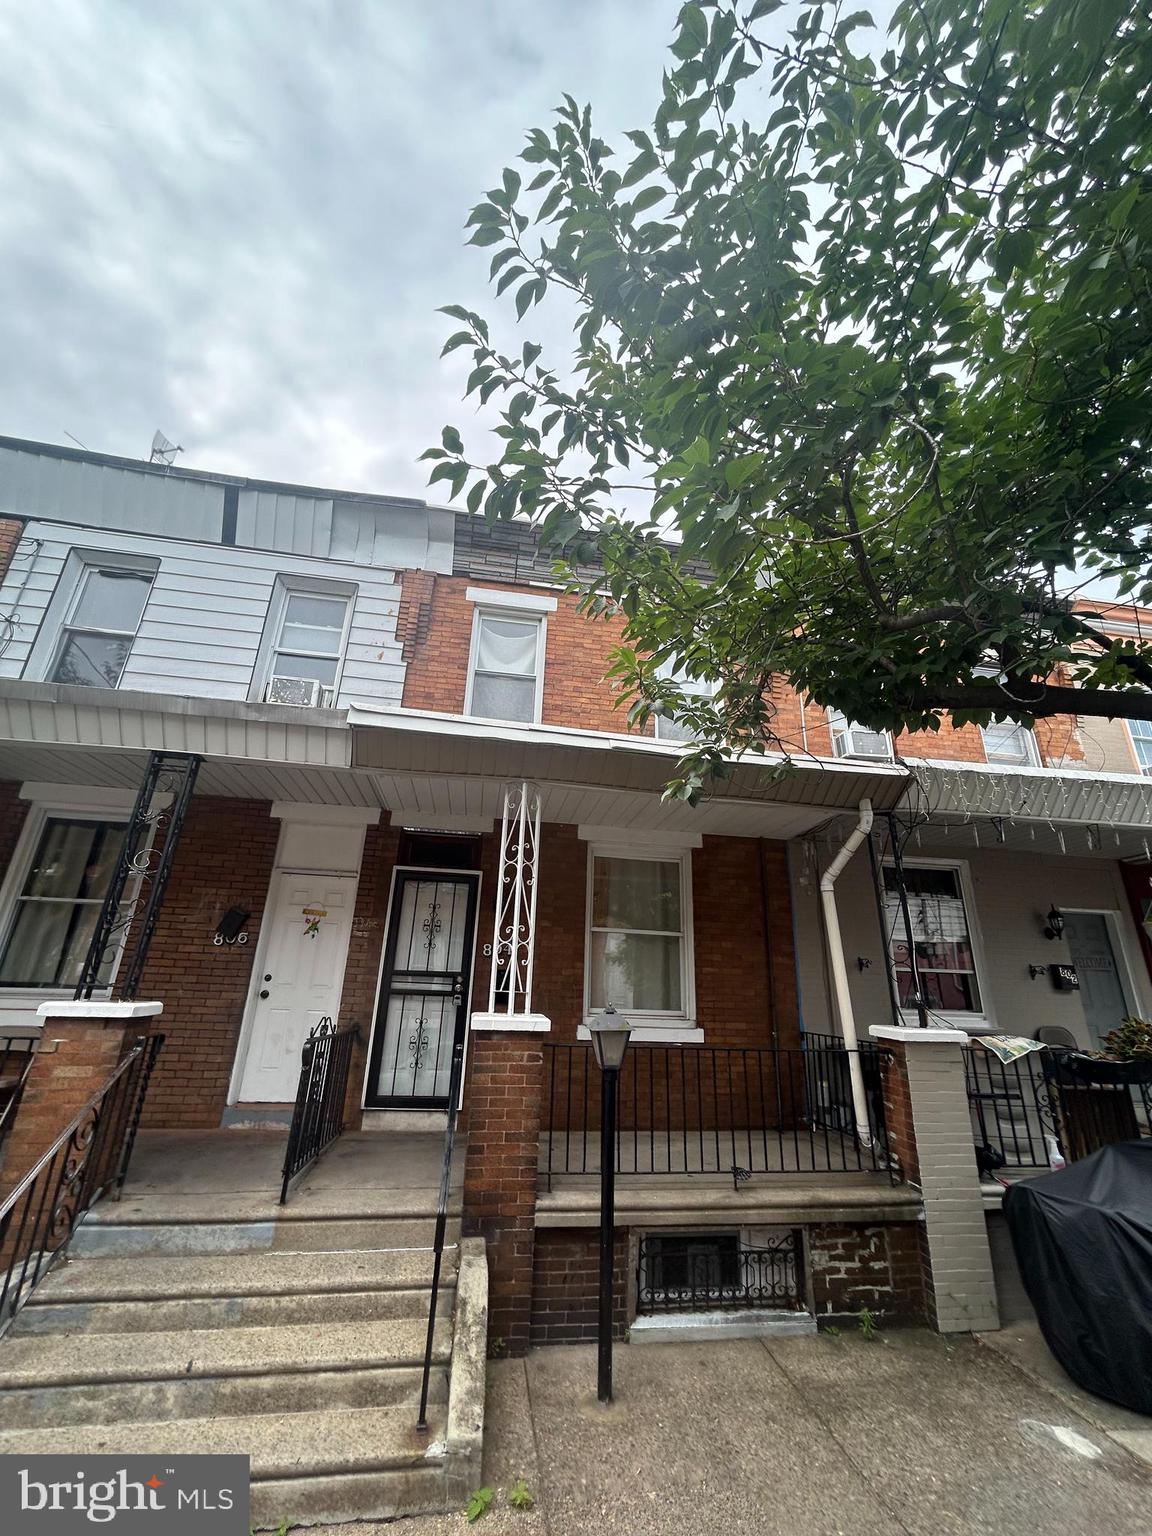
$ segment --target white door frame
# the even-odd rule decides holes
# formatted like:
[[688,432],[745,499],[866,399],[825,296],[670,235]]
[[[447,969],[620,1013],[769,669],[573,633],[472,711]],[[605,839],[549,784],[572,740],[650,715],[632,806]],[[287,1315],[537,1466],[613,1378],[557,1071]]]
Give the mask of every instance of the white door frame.
[[278,867],[273,870],[268,885],[244,1008],[226,1100],[227,1106],[231,1107],[238,1103],[247,1058],[254,1034],[256,1007],[274,924],[273,919],[278,906],[283,885],[288,879],[345,880],[351,882],[352,902],[350,910],[349,941],[345,946],[339,980],[341,1000],[352,931],[359,880],[359,873],[296,869],[288,867]]
[[1122,913],[1119,909],[1061,905],[1059,910],[1066,915],[1096,915],[1104,918],[1119,982],[1126,1006],[1132,1014],[1141,1015],[1144,1010],[1143,995],[1136,985]]
[[[483,872],[477,869],[440,869],[422,865],[396,864],[392,869],[378,965],[378,970],[365,1058],[365,1069],[360,1098],[360,1108],[365,1111],[370,1067],[375,1037],[378,1025],[379,1009],[398,874],[405,872],[447,876],[476,876],[476,919],[473,926],[473,939],[464,1004],[465,1017],[470,1020],[478,936],[480,927],[483,889]],[[464,1049],[457,1109],[463,1104],[471,1029],[469,1023],[464,1032]],[[372,1114],[385,1114],[392,1112],[387,1108],[373,1109]]]

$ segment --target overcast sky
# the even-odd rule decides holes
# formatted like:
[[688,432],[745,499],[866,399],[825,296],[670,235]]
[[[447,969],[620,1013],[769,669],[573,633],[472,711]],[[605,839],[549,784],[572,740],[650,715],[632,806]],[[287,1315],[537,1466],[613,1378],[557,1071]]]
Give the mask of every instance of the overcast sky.
[[490,311],[486,254],[463,245],[466,214],[565,91],[593,103],[603,131],[649,122],[678,0],[0,0],[0,433],[69,444],[69,432],[91,449],[145,458],[156,427],[185,446],[182,465],[308,483],[424,495],[427,468],[414,462],[448,420],[467,426],[471,408],[459,403],[464,360],[438,361],[449,324],[435,307],[457,301]]

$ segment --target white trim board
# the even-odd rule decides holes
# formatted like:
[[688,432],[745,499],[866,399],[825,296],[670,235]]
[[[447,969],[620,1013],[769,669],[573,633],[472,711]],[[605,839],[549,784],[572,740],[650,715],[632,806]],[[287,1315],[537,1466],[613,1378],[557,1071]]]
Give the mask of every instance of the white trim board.
[[558,606],[557,599],[543,594],[506,591],[476,587],[467,587],[465,597],[468,602],[492,608],[504,608],[539,614],[555,612]]

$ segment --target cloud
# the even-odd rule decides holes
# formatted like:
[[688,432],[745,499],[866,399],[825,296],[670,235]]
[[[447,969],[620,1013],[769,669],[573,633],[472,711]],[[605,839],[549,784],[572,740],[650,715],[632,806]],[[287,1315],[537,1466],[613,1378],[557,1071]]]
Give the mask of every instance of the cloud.
[[186,447],[182,462],[199,468],[410,495],[424,495],[426,475],[416,459],[448,420],[465,421],[458,364],[437,357],[446,329],[436,306],[457,301],[490,310],[485,254],[465,248],[462,226],[468,210],[565,91],[593,102],[601,128],[610,134],[649,118],[678,5],[669,0],[246,0],[242,6],[171,0],[40,0],[0,10],[0,292],[0,432],[65,443],[70,432],[92,449],[144,457],[156,426]]

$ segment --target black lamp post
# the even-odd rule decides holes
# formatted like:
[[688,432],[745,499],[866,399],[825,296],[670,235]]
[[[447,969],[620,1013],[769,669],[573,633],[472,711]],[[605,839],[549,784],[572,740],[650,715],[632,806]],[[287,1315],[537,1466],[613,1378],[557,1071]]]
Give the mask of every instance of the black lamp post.
[[612,1402],[612,1331],[614,1232],[614,1188],[617,1094],[617,1081],[630,1035],[630,1027],[609,1003],[599,1019],[589,1021],[588,1026],[596,1061],[602,1073],[601,1116],[601,1203],[598,1342],[598,1398],[601,1403]]

